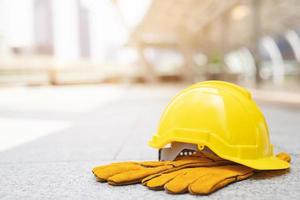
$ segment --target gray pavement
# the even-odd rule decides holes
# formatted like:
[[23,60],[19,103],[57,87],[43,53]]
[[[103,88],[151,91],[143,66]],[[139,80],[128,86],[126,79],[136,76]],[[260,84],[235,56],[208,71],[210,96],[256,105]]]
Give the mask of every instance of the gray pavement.
[[[0,138],[0,199],[120,199],[243,199],[300,199],[300,133],[300,110],[298,109],[261,105],[270,127],[271,137],[276,151],[286,151],[292,154],[292,167],[289,171],[279,172],[262,172],[247,180],[233,184],[209,196],[195,196],[187,194],[179,195],[173,195],[167,194],[163,191],[152,191],[140,185],[133,185],[121,187],[115,187],[96,182],[91,172],[94,166],[117,161],[140,160],[156,160],[157,152],[146,145],[147,141],[155,131],[161,112],[172,96],[182,88],[180,87],[150,87],[136,86],[132,87],[108,86],[83,86],[85,87],[47,88],[36,88],[20,90],[16,89],[4,90],[0,88],[0,123],[6,124],[5,133],[1,129]],[[11,141],[11,146],[1,149],[1,140]],[[14,135],[14,138],[8,138],[4,135]],[[27,135],[33,135],[28,140]]]

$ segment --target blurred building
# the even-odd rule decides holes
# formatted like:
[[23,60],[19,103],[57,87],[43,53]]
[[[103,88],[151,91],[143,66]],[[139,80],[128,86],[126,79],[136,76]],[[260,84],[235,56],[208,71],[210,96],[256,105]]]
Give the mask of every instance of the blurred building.
[[0,83],[18,82],[27,83],[51,83],[55,84],[66,83],[97,82],[107,78],[130,79],[141,78],[146,81],[154,81],[167,80],[192,82],[207,79],[221,79],[242,82],[246,84],[276,85],[285,88],[287,84],[297,85],[299,81],[300,68],[299,64],[300,58],[300,2],[296,0],[277,1],[267,0],[229,0],[225,1],[209,0],[163,0],[146,0],[142,1],[126,0],[60,0],[0,0]]
[[[214,78],[223,78],[227,75],[229,79],[235,78],[256,81],[263,79],[271,79],[274,84],[282,84],[287,76],[292,75],[299,80],[299,50],[300,44],[298,28],[299,29],[300,2],[292,0],[290,1],[276,1],[242,0],[238,1],[234,0],[224,1],[211,0],[199,1],[195,0],[179,1],[164,1],[154,0],[151,5],[142,23],[138,26],[133,35],[132,40],[140,49],[142,55],[146,54],[148,49],[175,49],[183,56],[182,71],[189,79],[199,78],[198,73],[200,71],[209,77]],[[206,63],[196,58],[200,54],[204,54],[200,58],[206,57]]]

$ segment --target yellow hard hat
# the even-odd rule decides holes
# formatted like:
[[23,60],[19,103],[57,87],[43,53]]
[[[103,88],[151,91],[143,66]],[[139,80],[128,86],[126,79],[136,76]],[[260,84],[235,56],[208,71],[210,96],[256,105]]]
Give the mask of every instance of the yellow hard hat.
[[158,130],[149,143],[150,146],[160,149],[173,142],[189,143],[197,145],[199,150],[207,147],[220,157],[229,160],[260,170],[268,170],[289,168],[289,163],[276,158],[273,153],[273,148],[269,138],[268,126],[262,113],[252,98],[250,93],[246,89],[231,83],[220,81],[205,81],[193,85],[185,89],[175,96],[162,114]]

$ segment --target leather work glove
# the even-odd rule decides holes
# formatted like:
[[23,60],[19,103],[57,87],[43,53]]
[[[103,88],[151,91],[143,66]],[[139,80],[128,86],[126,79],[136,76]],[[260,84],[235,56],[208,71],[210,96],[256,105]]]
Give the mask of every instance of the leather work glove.
[[232,162],[222,159],[216,156],[206,156],[205,153],[197,153],[196,155],[188,156],[180,156],[177,160],[173,161],[157,161],[135,162],[125,162],[113,163],[108,165],[95,167],[92,171],[96,177],[98,181],[103,182],[107,182],[112,185],[126,185],[130,184],[139,183],[145,178],[151,175],[158,174],[166,171],[170,172],[182,169],[189,167],[194,167],[215,166],[224,165],[232,163]]
[[[243,180],[251,176],[258,171],[248,167],[234,163],[230,163],[232,164],[218,166],[204,167],[200,167],[186,168],[175,171],[168,172],[168,171],[163,172],[149,176],[142,180],[143,185],[144,185],[151,189],[157,190],[161,190],[165,189],[168,193],[183,193],[188,192],[192,194],[209,194],[231,183]],[[276,156],[288,162],[290,162],[291,159],[289,155],[285,153],[281,153]]]

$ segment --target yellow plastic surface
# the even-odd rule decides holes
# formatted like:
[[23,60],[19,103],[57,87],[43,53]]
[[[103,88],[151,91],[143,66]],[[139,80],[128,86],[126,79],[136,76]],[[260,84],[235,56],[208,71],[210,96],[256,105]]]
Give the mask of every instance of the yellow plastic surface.
[[155,148],[162,148],[167,144],[173,142],[180,142],[198,144],[200,150],[205,145],[222,158],[236,162],[256,169],[263,170],[284,169],[289,168],[289,163],[276,158],[273,153],[273,147],[270,141],[268,127],[264,117],[262,113],[247,90],[237,85],[221,81],[205,81],[193,85],[185,89],[175,96],[166,108],[162,115],[157,133],[153,137],[151,141],[149,141],[149,145]]

